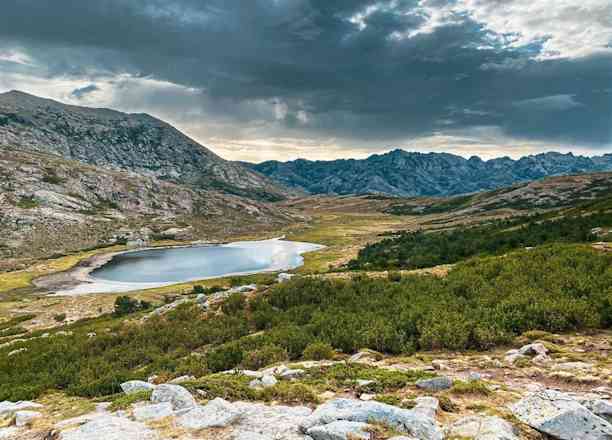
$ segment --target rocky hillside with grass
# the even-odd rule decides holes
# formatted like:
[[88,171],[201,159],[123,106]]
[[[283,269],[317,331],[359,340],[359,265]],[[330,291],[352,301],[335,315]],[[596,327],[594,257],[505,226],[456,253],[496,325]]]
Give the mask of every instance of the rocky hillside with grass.
[[610,207],[612,202],[612,173],[589,173],[577,175],[550,177],[526,183],[518,184],[506,188],[469,195],[445,198],[411,199],[389,199],[382,211],[392,214],[403,215],[437,214],[450,213],[468,215],[496,210],[517,210],[521,211],[557,209],[574,206],[590,206],[594,209]]
[[294,219],[288,211],[266,204],[213,189],[202,189],[178,184],[149,175],[93,166],[47,154],[0,147],[0,259],[36,258],[134,239],[142,239],[146,242],[155,239],[222,239],[231,233],[246,232],[253,228],[271,230]]
[[285,162],[270,161],[252,165],[253,169],[270,177],[278,183],[314,194],[382,194],[406,197],[423,196],[444,196],[480,192],[510,186],[516,183],[530,181],[549,176],[573,174],[612,170],[612,154],[591,158],[553,152],[524,157],[518,160],[513,160],[507,157],[485,161],[475,156],[469,159],[446,153],[436,153],[422,154],[398,149],[385,154],[371,156],[363,160],[346,159],[330,161],[312,161],[300,159],[295,161]]
[[43,152],[105,168],[111,168],[132,171],[167,181],[187,185],[197,189],[216,189],[222,192],[262,200],[279,200],[285,198],[285,192],[262,175],[235,163],[224,160],[168,124],[147,114],[127,114],[112,110],[72,106],[17,91],[0,94],[0,145]]

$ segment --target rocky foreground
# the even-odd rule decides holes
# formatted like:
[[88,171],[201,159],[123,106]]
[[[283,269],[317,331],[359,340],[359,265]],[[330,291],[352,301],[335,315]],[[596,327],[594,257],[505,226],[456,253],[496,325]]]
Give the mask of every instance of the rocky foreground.
[[154,375],[146,381],[133,380],[120,385],[125,395],[114,402],[98,402],[95,411],[73,418],[64,419],[37,402],[0,402],[0,415],[6,422],[0,433],[0,439],[133,440],[205,439],[228,440],[346,440],[366,439],[421,440],[464,439],[484,440],[553,439],[612,440],[612,409],[609,365],[605,362],[589,362],[567,359],[586,347],[607,357],[610,349],[609,337],[575,337],[566,339],[567,352],[557,353],[545,341],[528,343],[511,351],[476,355],[457,354],[431,360],[381,358],[376,352],[365,351],[343,360],[308,361],[290,365],[278,365],[257,371],[235,370],[219,373],[229,379],[246,379],[251,389],[264,391],[308,380],[313,371],[323,371],[334,366],[358,366],[383,372],[416,371],[428,374],[391,397],[375,392],[377,380],[367,380],[356,377],[345,388],[320,393],[315,403],[287,405],[276,402],[230,401],[213,396],[195,386],[196,378],[185,375],[160,384]]

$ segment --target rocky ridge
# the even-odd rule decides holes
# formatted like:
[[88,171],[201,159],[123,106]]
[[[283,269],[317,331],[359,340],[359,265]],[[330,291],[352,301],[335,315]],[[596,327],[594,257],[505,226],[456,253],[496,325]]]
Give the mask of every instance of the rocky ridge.
[[275,185],[263,176],[238,164],[224,160],[168,124],[147,114],[128,114],[108,109],[72,106],[16,91],[0,94],[0,145],[48,153],[101,167],[127,170],[200,189],[215,189],[228,193],[263,200],[279,200],[285,197],[284,190]]
[[504,187],[549,176],[574,174],[612,170],[612,154],[592,158],[552,152],[524,157],[516,161],[506,157],[485,161],[475,156],[468,159],[445,153],[416,153],[398,149],[385,154],[374,155],[362,160],[311,161],[302,159],[288,162],[269,161],[250,166],[255,170],[286,186],[296,188],[312,194],[382,194],[406,197],[421,196],[443,196],[472,193]]

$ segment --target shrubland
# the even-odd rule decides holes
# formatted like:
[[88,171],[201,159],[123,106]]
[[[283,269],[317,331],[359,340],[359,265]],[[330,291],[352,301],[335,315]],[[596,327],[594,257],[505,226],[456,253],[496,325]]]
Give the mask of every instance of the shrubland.
[[402,233],[396,237],[386,239],[368,246],[359,251],[358,257],[348,263],[348,269],[373,270],[404,269],[416,269],[454,263],[475,256],[500,255],[519,248],[532,247],[554,242],[577,243],[594,241],[598,238],[590,232],[594,228],[604,226],[612,226],[612,213],[602,211],[585,215],[579,211],[570,216],[554,219],[549,218],[549,214],[509,220],[499,220],[487,225],[472,227],[460,227],[446,232],[428,233],[420,231]]
[[[96,321],[96,337],[88,337],[92,326],[83,324],[65,327],[73,334],[53,334],[47,338],[35,338],[0,348],[0,400],[33,399],[50,390],[61,390],[68,394],[88,397],[110,395],[120,391],[119,383],[131,379],[145,379],[152,373],[170,377],[185,374],[210,378],[212,374],[237,367],[260,367],[266,364],[308,358],[324,358],[334,356],[333,350],[349,353],[365,348],[393,354],[409,354],[417,350],[444,349],[456,350],[467,349],[482,350],[509,343],[513,338],[527,331],[560,332],[593,328],[609,328],[612,324],[612,255],[597,252],[587,246],[557,244],[509,253],[505,256],[473,259],[458,264],[445,279],[429,276],[406,276],[390,279],[357,276],[349,281],[304,277],[275,286],[250,301],[232,297],[217,313],[206,312],[194,305],[184,304],[163,316],[153,316],[141,321],[144,310],[120,317],[107,316]],[[285,401],[307,390],[275,390]],[[9,357],[7,353],[20,348],[28,349]],[[214,383],[205,381],[197,386],[211,388]]]

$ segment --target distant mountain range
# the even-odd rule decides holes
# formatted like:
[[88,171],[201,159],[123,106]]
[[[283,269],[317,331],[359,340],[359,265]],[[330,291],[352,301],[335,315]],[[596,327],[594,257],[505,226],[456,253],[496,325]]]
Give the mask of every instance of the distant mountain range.
[[285,191],[261,175],[234,162],[226,161],[166,123],[147,114],[128,114],[112,110],[72,106],[17,91],[0,94],[0,146],[12,147],[48,153],[102,167],[126,170],[199,189],[215,189],[227,193],[262,200],[279,200],[285,198]]
[[592,158],[552,152],[529,156],[516,160],[506,157],[484,161],[475,155],[469,159],[446,153],[431,153],[425,154],[397,149],[386,154],[374,155],[362,160],[348,159],[328,161],[312,161],[300,159],[287,162],[269,161],[258,164],[250,165],[252,169],[271,178],[279,184],[312,194],[383,194],[407,197],[416,196],[443,196],[463,194],[495,189],[551,176],[607,171],[612,171],[612,153]]

